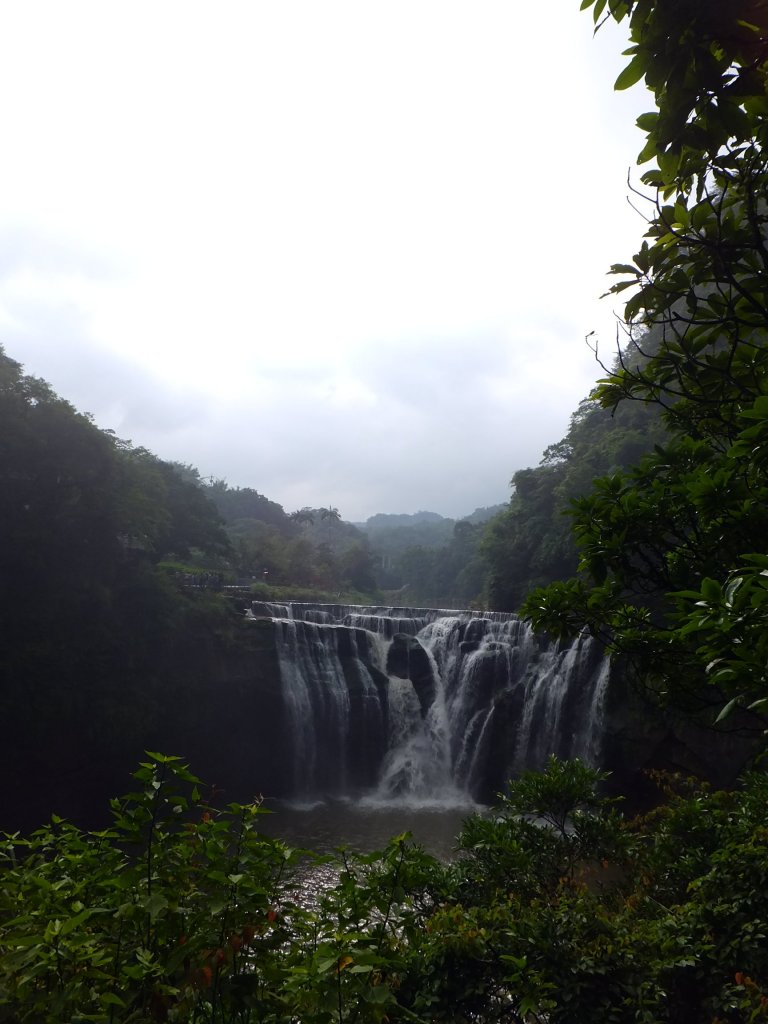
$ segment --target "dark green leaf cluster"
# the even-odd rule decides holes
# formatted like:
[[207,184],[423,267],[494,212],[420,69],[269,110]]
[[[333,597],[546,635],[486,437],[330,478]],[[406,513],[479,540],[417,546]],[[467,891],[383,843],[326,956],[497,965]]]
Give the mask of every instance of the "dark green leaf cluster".
[[667,801],[645,818],[625,821],[597,790],[604,777],[579,763],[551,760],[542,774],[529,773],[510,785],[499,806],[464,823],[456,860],[440,864],[402,834],[377,853],[317,859],[260,833],[258,805],[231,804],[219,811],[202,800],[201,784],[178,759],[152,753],[136,774],[138,789],[113,803],[113,827],[86,834],[57,818],[27,839],[7,835],[0,845],[0,1021],[27,1024],[73,1020],[141,1024],[160,1021],[254,1024],[410,1022],[457,1024],[700,1024],[768,1021],[768,833],[764,819],[768,782],[763,771],[753,771],[735,793],[709,792],[674,777],[660,777]]
[[293,901],[296,854],[277,841],[265,839],[257,830],[259,807],[230,804],[222,814],[207,807],[201,797],[199,781],[176,758],[152,754],[135,775],[140,789],[113,804],[113,827],[86,835],[59,818],[27,839],[8,835],[2,848],[0,1020],[47,1022],[66,1020],[120,1021],[215,1020],[226,1007],[228,1020],[248,1019],[240,1014],[253,1012],[253,1019],[281,1020],[279,991],[271,979],[282,959],[281,951],[294,937],[303,912]]
[[[629,20],[631,45],[625,52],[632,59],[616,80],[615,89],[626,89],[643,79],[656,98],[657,111],[642,115],[638,122],[648,137],[638,162],[656,159],[658,165],[646,174],[645,180],[674,194],[680,182],[687,188],[700,184],[709,163],[724,157],[723,149],[749,147],[755,141],[762,147],[767,140],[762,132],[756,134],[754,120],[768,113],[765,91],[766,54],[764,45],[768,14],[766,0],[736,0],[726,5],[713,0],[681,0],[673,4],[649,0],[612,0],[607,5],[608,14],[618,21]],[[606,9],[606,0],[582,0],[581,9],[593,8],[594,19],[597,24]]]
[[[531,595],[525,607],[535,624],[561,635],[586,626],[628,661],[642,681],[688,708],[714,706],[710,721],[741,705],[760,712],[767,682],[760,660],[765,632],[761,578],[754,568],[764,553],[768,525],[768,481],[764,449],[768,388],[768,135],[768,6],[761,0],[665,3],[654,0],[628,0],[608,7],[617,20],[629,19],[631,63],[616,84],[622,88],[643,77],[654,94],[658,110],[638,120],[647,138],[638,162],[657,161],[642,179],[649,189],[647,234],[632,264],[616,264],[611,271],[623,278],[611,291],[633,290],[624,310],[631,345],[592,395],[607,410],[637,403],[660,408],[669,436],[629,470],[606,477],[573,505],[580,577]],[[606,5],[587,0],[598,21]]]

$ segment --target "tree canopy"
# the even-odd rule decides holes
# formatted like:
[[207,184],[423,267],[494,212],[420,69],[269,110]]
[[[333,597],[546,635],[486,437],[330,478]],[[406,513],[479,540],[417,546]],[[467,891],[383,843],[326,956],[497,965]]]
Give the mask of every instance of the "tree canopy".
[[512,479],[513,495],[506,509],[490,521],[481,542],[481,549],[488,567],[487,591],[490,606],[499,610],[517,610],[531,589],[569,576],[576,570],[578,562],[576,546],[567,512],[572,502],[588,493],[596,476],[627,468],[665,436],[664,427],[654,408],[626,403],[613,414],[594,400],[585,399],[572,416],[568,432],[562,440],[548,447],[539,466],[518,471]]
[[[697,1024],[768,1021],[766,772],[758,767],[730,793],[712,793],[678,777],[659,777],[669,802],[641,818],[626,822],[598,789],[606,777],[580,764],[550,760],[545,772],[513,781],[492,814],[468,817],[458,838],[460,857],[440,864],[401,835],[382,852],[357,857],[342,850],[326,890],[308,907],[297,852],[258,833],[259,806],[203,800],[199,781],[178,758],[150,753],[136,774],[134,792],[112,803],[112,827],[87,834],[57,817],[26,839],[9,834],[0,845],[0,1018],[16,1021],[310,1021],[499,1022]],[[659,114],[641,119],[649,138],[640,160],[657,159],[644,184],[656,190],[646,240],[632,263],[613,268],[635,289],[625,310],[630,342],[541,470],[519,475],[520,509],[545,507],[572,472],[574,493],[585,483],[573,458],[586,424],[637,407],[661,410],[666,433],[635,463],[619,464],[572,502],[580,558],[577,578],[533,593],[526,606],[538,624],[562,633],[588,625],[661,693],[705,700],[708,689],[721,718],[737,704],[762,712],[768,654],[768,553],[766,547],[768,404],[765,357],[765,99],[768,14],[762,0],[622,0],[611,5],[613,17],[630,19],[633,44],[619,87],[644,77],[656,94]],[[147,507],[133,488],[137,472],[161,494],[166,472],[100,432],[0,352],[0,498],[13,542],[28,546],[51,523],[50,555],[68,544],[95,609],[148,603],[133,551],[155,556],[166,543],[173,502]],[[56,682],[70,700],[81,700],[82,678],[65,663]],[[68,436],[81,458],[55,453],[58,433]],[[29,561],[32,582],[44,580],[45,557]],[[38,698],[38,678],[28,677],[24,706]],[[13,705],[2,707],[6,736],[14,732]],[[599,21],[609,0],[583,0]],[[458,524],[457,544],[471,541],[473,524]],[[132,486],[98,488],[103,476]],[[326,515],[329,537],[341,525]],[[154,696],[136,689],[132,701]],[[90,657],[105,651],[87,642]]]
[[682,0],[674,3],[649,0],[583,0],[598,22],[603,16],[630,23],[630,62],[615,84],[622,89],[644,78],[658,107],[637,120],[647,138],[637,161],[645,166],[635,198],[648,209],[646,237],[630,263],[614,264],[610,271],[620,279],[609,292],[630,294],[624,310],[628,344],[617,365],[608,369],[592,396],[604,409],[617,409],[630,400],[660,407],[669,437],[631,468],[597,480],[594,490],[572,506],[580,556],[578,577],[533,593],[524,607],[537,626],[561,635],[585,626],[608,642],[663,699],[685,700],[688,707],[713,705],[721,718],[740,704],[755,714],[765,708],[768,595],[766,588],[768,509],[765,441],[768,437],[768,239],[766,235],[768,172],[768,5],[762,0]]
[[[766,775],[753,772],[739,793],[708,793],[666,778],[667,804],[648,817],[626,822],[597,788],[604,776],[578,762],[549,761],[543,774],[527,773],[511,784],[492,813],[467,817],[457,839],[460,855],[447,865],[430,856],[403,833],[378,852],[360,855],[342,848],[334,858],[313,856],[262,834],[259,804],[230,803],[223,808],[179,758],[150,753],[135,774],[132,792],[111,802],[112,826],[89,834],[58,817],[27,839],[9,835],[0,846],[0,1013],[4,1021],[45,1024],[71,1019],[146,1024],[158,1021],[281,1024],[303,1020],[319,1024],[612,1024],[701,1024],[767,1021],[765,917],[768,912],[765,849]],[[324,864],[322,889],[308,899],[308,875]]]
[[199,642],[219,626],[225,609],[208,608],[208,627],[195,620],[194,639],[186,628],[199,611],[157,565],[162,559],[187,556],[193,548],[204,557],[217,557],[230,549],[215,507],[194,483],[184,480],[172,466],[98,428],[39,379],[29,375],[0,348],[0,660],[0,717],[4,727],[0,771],[18,781],[15,792],[2,803],[7,812],[35,791],[47,792],[85,763],[101,766],[123,753],[133,759],[166,716],[176,684],[187,685],[189,673],[180,650]]

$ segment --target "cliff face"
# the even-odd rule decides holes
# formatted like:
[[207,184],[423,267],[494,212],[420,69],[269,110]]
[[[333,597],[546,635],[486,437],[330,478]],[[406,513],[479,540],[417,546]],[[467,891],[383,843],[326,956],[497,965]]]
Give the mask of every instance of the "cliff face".
[[158,724],[155,743],[158,749],[180,754],[189,762],[195,774],[224,791],[223,801],[246,801],[260,795],[279,796],[287,795],[285,772],[286,736],[280,674],[273,624],[264,620],[244,621],[228,638],[207,635],[178,638],[175,664],[169,672],[175,693],[170,715]]
[[734,715],[727,729],[716,729],[658,708],[645,696],[626,682],[619,671],[614,671],[614,677],[605,702],[602,743],[602,764],[611,774],[610,789],[626,798],[628,810],[642,810],[658,801],[659,790],[648,773],[659,770],[693,776],[706,781],[718,789],[732,787],[760,746],[762,734],[749,720]]
[[89,827],[102,827],[108,823],[108,799],[131,789],[131,775],[148,749],[182,756],[204,781],[224,790],[218,801],[249,800],[261,793],[278,796],[285,792],[284,763],[285,737],[279,671],[272,624],[237,619],[207,623],[203,615],[171,627],[143,678],[129,688],[115,686],[109,678],[87,698],[80,692],[72,699],[65,728],[52,718],[44,702],[36,706],[33,692],[26,708],[14,712],[13,722],[6,721],[5,741],[0,759],[5,777],[15,780],[0,796],[0,831],[35,828],[54,813]]
[[347,626],[337,621],[344,609],[307,608],[303,611],[275,610],[281,617],[208,617],[204,610],[169,630],[147,677],[130,689],[108,688],[88,700],[80,693],[64,729],[44,717],[7,728],[1,766],[6,778],[17,780],[0,799],[0,830],[32,829],[55,813],[93,827],[106,825],[108,799],[131,788],[130,775],[148,749],[180,755],[204,781],[216,787],[218,804],[269,797],[377,794],[384,799],[427,797],[449,799],[461,793],[489,803],[522,770],[541,767],[551,752],[562,758],[580,757],[611,771],[611,789],[629,797],[628,807],[640,808],[654,801],[657,792],[645,771],[659,768],[698,775],[718,786],[732,785],[757,741],[748,731],[720,734],[659,713],[624,683],[617,668],[609,676],[597,646],[583,639],[564,649],[549,646],[512,615],[497,619],[432,611],[433,621],[387,615],[350,616]]

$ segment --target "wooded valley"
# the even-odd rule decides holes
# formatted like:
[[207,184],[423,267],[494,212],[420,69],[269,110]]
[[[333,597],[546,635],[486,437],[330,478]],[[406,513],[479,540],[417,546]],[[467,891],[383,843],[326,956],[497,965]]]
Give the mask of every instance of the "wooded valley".
[[[98,427],[0,348],[0,718],[3,734],[0,863],[0,1021],[352,1022],[356,1021],[737,1023],[768,1021],[768,844],[765,760],[768,674],[768,1],[582,0],[597,26],[609,17],[629,28],[631,42],[618,90],[645,80],[657,107],[637,120],[645,136],[633,199],[646,213],[645,235],[629,262],[613,264],[611,294],[625,300],[620,351],[596,351],[600,379],[537,467],[515,472],[510,503],[454,521],[429,513],[348,523],[334,506],[287,511],[256,490],[201,477],[194,466],[173,464]],[[516,612],[557,643],[588,634],[612,657],[610,687],[626,686],[667,722],[682,722],[738,739],[740,779],[726,790],[665,770],[648,774],[655,796],[639,817],[625,815],[600,768],[551,757],[542,773],[520,772],[489,813],[467,818],[451,864],[440,863],[403,835],[375,855],[340,854],[335,883],[307,908],[300,882],[311,858],[259,833],[259,806],[220,799],[191,773],[219,782],[233,776],[244,741],[266,750],[275,738],[252,730],[259,698],[274,700],[274,672],[252,679],[247,660],[265,638],[242,613],[249,600],[335,602],[442,605]],[[141,761],[133,792],[107,806],[131,764]]]

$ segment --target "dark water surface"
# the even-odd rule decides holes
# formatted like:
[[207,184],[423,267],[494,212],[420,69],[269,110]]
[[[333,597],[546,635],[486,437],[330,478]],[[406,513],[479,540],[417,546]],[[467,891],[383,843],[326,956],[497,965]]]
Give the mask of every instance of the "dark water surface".
[[329,853],[341,846],[361,852],[368,852],[383,848],[391,837],[410,831],[415,841],[435,856],[448,861],[454,854],[456,838],[465,818],[483,809],[473,803],[457,806],[414,806],[346,801],[331,801],[304,806],[270,800],[263,806],[273,812],[260,818],[260,828],[264,833],[279,838],[291,846],[305,848],[321,853]]

